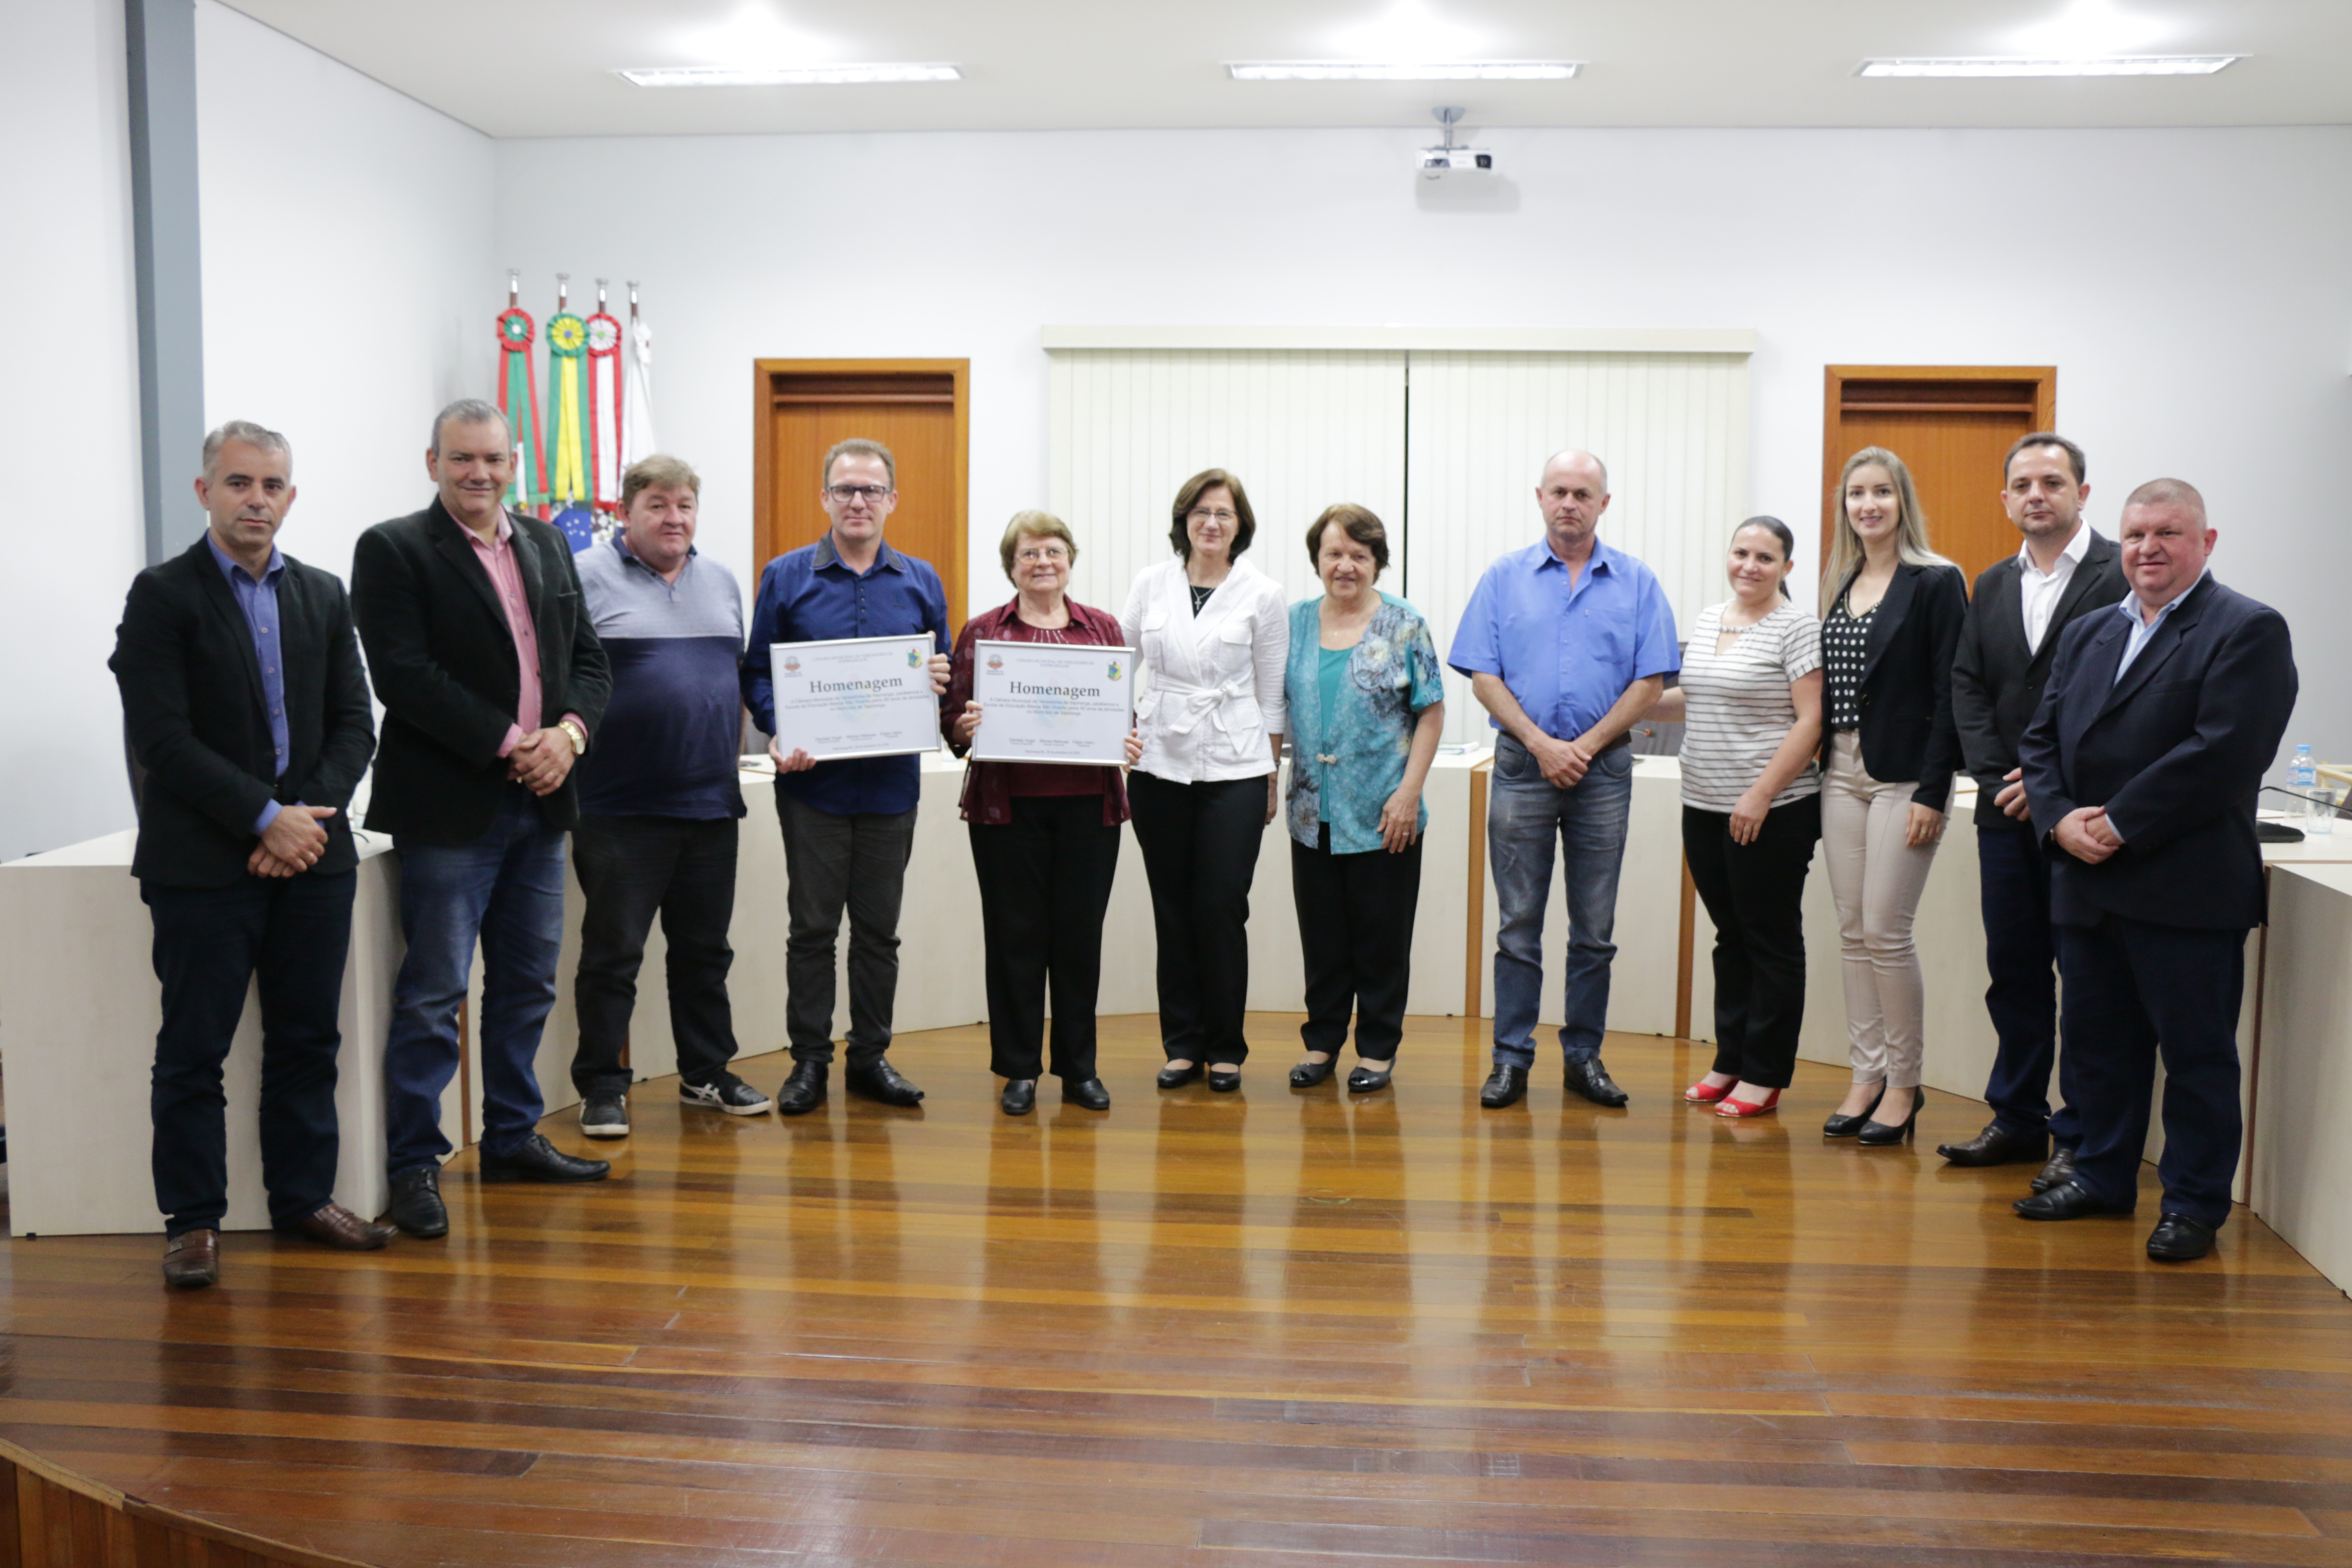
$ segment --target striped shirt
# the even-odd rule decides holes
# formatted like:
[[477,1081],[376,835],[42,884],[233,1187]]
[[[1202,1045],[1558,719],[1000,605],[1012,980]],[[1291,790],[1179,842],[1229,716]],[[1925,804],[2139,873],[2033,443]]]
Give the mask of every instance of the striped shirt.
[[630,553],[617,531],[576,556],[585,605],[611,665],[612,692],[593,747],[580,763],[580,805],[585,816],[639,816],[711,819],[745,816],[738,774],[741,740],[739,671],[745,646],[740,586],[724,563],[692,552],[674,584],[667,582]]
[[[1686,725],[1681,754],[1683,804],[1702,809],[1728,812],[1760,777],[1798,717],[1790,689],[1793,681],[1822,667],[1819,626],[1811,616],[1783,601],[1754,625],[1735,631],[1735,639],[1726,652],[1717,653],[1726,605],[1714,605],[1701,612],[1683,657],[1681,684],[1686,694]],[[1821,780],[1811,760],[1773,801],[1775,807],[1819,792]]]

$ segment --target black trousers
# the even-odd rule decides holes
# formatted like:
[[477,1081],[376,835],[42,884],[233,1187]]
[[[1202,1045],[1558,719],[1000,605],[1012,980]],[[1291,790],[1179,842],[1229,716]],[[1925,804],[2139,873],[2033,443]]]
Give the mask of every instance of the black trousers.
[[2071,1058],[2057,1068],[2064,1104],[2053,1113],[2048,1101],[2053,1061],[2058,1059],[2056,952],[2051,916],[2051,864],[2031,821],[2012,820],[1979,797],[1977,829],[1981,908],[1990,982],[1985,997],[1999,1045],[1985,1094],[1998,1125],[2025,1135],[2047,1132],[2055,1143],[2073,1149],[2082,1141],[2079,1110],[2073,1102]]
[[1422,845],[1418,839],[1402,854],[1382,849],[1346,854],[1330,853],[1328,825],[1318,825],[1318,846],[1312,847],[1290,840],[1292,879],[1303,957],[1307,1018],[1300,1030],[1306,1049],[1337,1055],[1347,1040],[1350,1016],[1355,1018],[1357,1054],[1367,1060],[1391,1061],[1401,1040],[1410,978],[1410,959],[1421,874]]
[[357,871],[276,879],[248,876],[222,889],[141,885],[153,924],[152,963],[162,987],[162,1012],[151,1089],[152,1179],[168,1235],[219,1226],[227,1211],[224,1069],[249,988],[257,979],[262,1030],[259,1132],[264,1182],[273,1225],[285,1227],[331,1201],[339,1149],[336,1090],[340,1001],[348,951]]
[[912,851],[917,813],[836,815],[820,810],[779,788],[776,798],[787,868],[786,1028],[793,1060],[829,1064],[834,1059],[837,941],[845,912],[849,929],[848,976],[851,1025],[845,1042],[850,1065],[869,1064],[885,1054],[892,1038],[904,877]]
[[571,1077],[582,1097],[625,1094],[634,1074],[623,1062],[646,939],[657,913],[665,934],[667,997],[679,1074],[688,1084],[709,1084],[726,1069],[737,1051],[727,985],[733,953],[729,942],[738,865],[738,822],[733,818],[694,819],[657,816],[582,817],[573,832],[573,866],[584,896],[581,952],[574,986],[579,1038]]
[[1003,1078],[1034,1079],[1043,1075],[1048,984],[1052,999],[1052,1072],[1056,1078],[1079,1082],[1097,1077],[1097,1002],[1100,978],[1102,928],[1118,864],[1120,835],[1117,826],[1104,826],[1102,796],[1013,796],[1006,825],[970,824],[969,834],[982,902],[992,1071]]
[[2166,1071],[2162,1114],[2167,1143],[2158,1163],[2163,1212],[2183,1214],[2217,1227],[2227,1221],[2242,1134],[2236,1034],[2243,992],[2245,930],[2188,930],[2109,914],[2095,926],[2056,928],[2066,1049],[2074,1063],[2066,1079],[2082,1092],[2076,1178],[2105,1203],[2126,1207],[2134,1203],[2151,1108],[2155,1065],[2160,1054]]
[[1163,1047],[1168,1058],[1238,1066],[1249,1053],[1243,1028],[1248,980],[1248,898],[1265,831],[1268,787],[1265,776],[1191,784],[1172,783],[1138,771],[1129,776],[1129,809],[1151,889],[1158,951],[1157,979]]
[[1683,835],[1687,866],[1717,933],[1713,952],[1714,1008],[1717,1047],[1713,1069],[1759,1087],[1786,1088],[1791,1080],[1803,1012],[1806,977],[1801,907],[1803,889],[1821,831],[1821,799],[1816,794],[1769,809],[1754,841],[1742,847],[1730,837],[1730,813],[1684,806]]

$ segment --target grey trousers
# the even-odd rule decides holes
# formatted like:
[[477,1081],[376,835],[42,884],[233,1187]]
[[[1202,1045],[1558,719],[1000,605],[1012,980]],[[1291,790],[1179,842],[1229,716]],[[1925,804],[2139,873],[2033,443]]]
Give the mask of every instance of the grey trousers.
[[836,943],[845,910],[851,928],[848,963],[851,1024],[845,1044],[852,1065],[880,1058],[890,1043],[898,966],[897,927],[901,909],[904,874],[911,851],[917,812],[838,816],[806,805],[781,789],[776,796],[789,880],[786,1027],[793,1058],[829,1064],[835,1054],[832,1035],[836,990]]

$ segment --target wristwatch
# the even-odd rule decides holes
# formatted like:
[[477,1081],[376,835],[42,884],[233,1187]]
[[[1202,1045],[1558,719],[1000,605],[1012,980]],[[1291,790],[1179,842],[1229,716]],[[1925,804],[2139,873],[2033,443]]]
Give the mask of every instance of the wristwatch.
[[588,747],[587,736],[582,727],[572,720],[567,718],[559,721],[558,727],[566,734],[573,747],[575,756],[583,755]]

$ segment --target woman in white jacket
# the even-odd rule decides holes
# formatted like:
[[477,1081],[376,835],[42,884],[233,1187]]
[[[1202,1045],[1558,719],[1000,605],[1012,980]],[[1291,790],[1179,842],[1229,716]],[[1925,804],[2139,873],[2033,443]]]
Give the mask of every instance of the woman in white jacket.
[[1284,728],[1289,619],[1281,589],[1271,577],[1239,559],[1255,534],[1255,521],[1240,480],[1213,468],[1185,481],[1171,508],[1174,559],[1139,574],[1121,616],[1123,636],[1141,655],[1146,683],[1136,706],[1143,752],[1128,784],[1133,826],[1150,883],[1158,942],[1158,994],[1166,1067],[1158,1077],[1160,1089],[1178,1088],[1206,1072],[1213,1090],[1236,1089],[1244,1058],[1248,896],[1265,829],[1277,809],[1276,782]]

